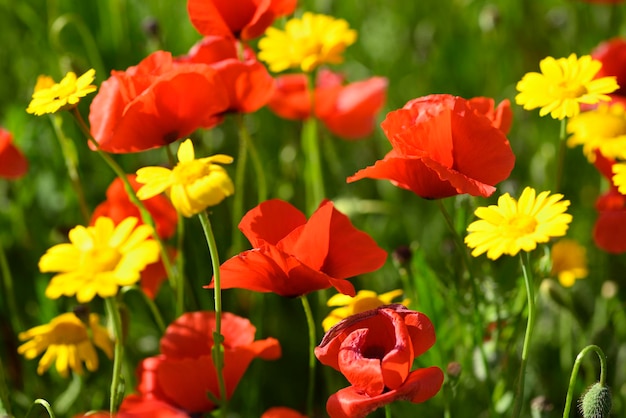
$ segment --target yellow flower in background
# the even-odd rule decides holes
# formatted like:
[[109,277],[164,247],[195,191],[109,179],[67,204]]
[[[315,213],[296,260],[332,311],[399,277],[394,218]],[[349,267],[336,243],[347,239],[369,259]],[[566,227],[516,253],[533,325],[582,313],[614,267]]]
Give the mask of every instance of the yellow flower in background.
[[57,83],[49,76],[39,76],[32,96],[32,100],[26,110],[29,114],[42,115],[48,113],[54,113],[60,110],[67,110],[77,105],[81,98],[92,92],[96,91],[97,87],[91,84],[94,80],[95,76],[95,69],[90,69],[78,78],[74,72],[68,72],[61,82]]
[[538,243],[548,242],[551,237],[564,236],[572,219],[571,215],[565,213],[570,203],[567,199],[562,201],[563,195],[559,194],[550,195],[546,190],[537,195],[534,189],[526,186],[518,202],[507,193],[499,197],[497,205],[476,208],[475,215],[480,219],[470,224],[467,229],[469,233],[465,238],[465,243],[473,250],[471,254],[476,257],[486,252],[488,258],[495,260],[503,254],[514,256],[521,250],[528,252],[535,249]]
[[572,287],[576,279],[581,279],[586,277],[588,273],[587,266],[586,249],[574,240],[566,239],[561,239],[552,246],[551,254],[552,264],[551,275],[557,277],[562,286],[567,287]]
[[626,195],[626,162],[620,162],[613,165],[612,169],[614,175],[612,179],[613,183],[618,189],[619,193]]
[[48,324],[37,326],[19,334],[18,338],[22,341],[29,340],[18,347],[18,353],[23,355],[27,359],[33,359],[45,351],[38,364],[37,373],[41,375],[50,368],[53,362],[59,374],[67,379],[69,368],[79,374],[83,374],[83,362],[89,371],[95,371],[98,367],[98,358],[94,345],[102,349],[109,358],[113,358],[113,345],[110,337],[106,329],[100,325],[98,314],[90,314],[88,327],[73,313],[65,313],[54,318]]
[[580,113],[580,104],[595,104],[601,101],[609,101],[610,97],[606,96],[619,88],[615,76],[593,79],[603,64],[588,55],[577,58],[576,54],[572,54],[568,57],[556,59],[552,57],[547,57],[540,62],[540,73],[534,72],[527,73],[517,84],[516,89],[520,92],[515,98],[517,105],[522,105],[525,110],[540,108],[540,117],[549,114],[555,119],[562,119],[575,116]]
[[135,284],[140,278],[140,273],[146,266],[159,260],[159,246],[152,238],[152,228],[147,225],[137,225],[138,219],[133,217],[126,218],[116,226],[110,218],[100,216],[92,227],[78,226],[69,231],[70,243],[58,244],[49,249],[40,259],[39,268],[41,272],[57,272],[50,282],[44,294],[49,298],[55,299],[61,296],[76,296],[80,303],[90,302],[96,294],[104,298],[114,296],[120,287]]
[[223,164],[230,164],[234,160],[230,156],[219,154],[207,158],[196,159],[192,141],[188,138],[180,145],[177,155],[179,162],[172,170],[164,167],[145,167],[138,170],[136,181],[145,185],[137,191],[138,198],[142,200],[148,199],[163,192],[167,192],[175,208],[186,217],[190,217],[204,210],[208,207],[219,204],[222,200],[234,193],[234,186],[225,169],[216,163]]
[[271,27],[266,30],[265,35],[259,42],[259,59],[267,63],[271,71],[279,72],[292,68],[300,68],[305,72],[310,72],[320,65],[325,64],[337,64],[343,61],[343,53],[346,47],[354,43],[357,37],[356,31],[349,28],[348,23],[342,19],[336,19],[330,16],[305,12],[301,19],[293,18],[286,23],[284,31]]
[[584,154],[592,164],[596,160],[596,149],[604,156],[611,159],[620,158],[626,158],[626,112],[622,104],[617,104],[610,106],[603,104],[596,109],[584,112],[570,119],[567,125],[567,132],[572,134],[567,143],[569,147],[574,147],[578,145],[582,145]]
[[[342,306],[331,311],[327,317],[323,320],[322,324],[325,332],[342,320],[352,315],[369,310],[374,309],[380,306],[390,304],[396,298],[403,294],[403,290],[399,289],[378,295],[373,291],[365,290],[361,290],[353,297],[343,294],[336,294],[327,301],[327,306]],[[400,303],[406,305],[410,302],[407,298]]]

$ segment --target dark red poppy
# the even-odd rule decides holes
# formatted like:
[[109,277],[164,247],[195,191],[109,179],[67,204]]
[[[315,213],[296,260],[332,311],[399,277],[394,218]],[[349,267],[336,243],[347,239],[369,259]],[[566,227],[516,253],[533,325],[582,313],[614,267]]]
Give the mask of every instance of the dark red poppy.
[[13,143],[13,138],[11,133],[7,129],[0,128],[0,177],[7,179],[16,179],[21,177],[28,171],[28,162],[21,152]]
[[327,411],[331,418],[361,418],[378,408],[397,400],[406,400],[416,403],[423,402],[436,395],[441,388],[444,379],[443,372],[437,367],[422,368],[411,371],[414,359],[427,351],[435,342],[435,333],[432,323],[424,314],[411,310],[399,304],[387,305],[346,318],[328,331],[319,346],[315,348],[315,356],[324,364],[341,372],[352,385],[339,391],[331,396],[327,402]]
[[[138,396],[139,395],[130,395],[123,399],[118,412],[112,415],[116,418],[143,418],[147,417],[156,418],[190,418],[189,414],[177,409],[166,403],[157,399]],[[74,418],[111,418],[110,412],[99,411],[99,412],[75,415]]]
[[[161,340],[161,355],[144,359],[139,366],[138,371],[140,382],[137,389],[142,396],[155,398],[190,413],[201,413],[213,410],[216,406],[206,394],[211,393],[219,399],[218,381],[211,355],[215,325],[215,313],[207,311],[186,313],[170,324]],[[224,367],[223,372],[228,398],[232,394],[251,361],[257,357],[267,360],[278,359],[282,353],[278,340],[271,338],[254,341],[256,329],[249,320],[230,313],[224,313],[222,317],[221,330],[224,340]]]
[[611,95],[626,96],[626,39],[622,38],[614,38],[600,43],[591,53],[592,58],[601,62],[602,66],[594,78],[600,78],[610,76],[615,76],[618,84],[621,87]]
[[257,60],[253,50],[248,47],[243,47],[241,60],[239,60],[236,41],[231,38],[216,36],[207,36],[192,47],[188,54],[176,60],[180,62],[207,64],[216,70],[222,82],[228,93],[230,104],[228,111],[243,113],[254,112],[266,104],[274,91],[274,79],[268,72],[264,65]]
[[282,296],[293,297],[334,286],[340,293],[355,296],[354,286],[345,279],[378,269],[385,263],[387,255],[367,234],[355,228],[347,216],[336,210],[330,201],[324,201],[307,222],[304,214],[285,201],[274,199],[263,202],[248,212],[241,220],[239,228],[252,244],[253,248],[229,259],[220,268],[222,289],[243,288],[260,292],[273,292]]
[[[345,139],[359,139],[370,135],[375,128],[376,116],[384,104],[386,97],[387,79],[382,77],[373,77],[365,80],[344,85],[342,76],[327,70],[320,71],[316,84],[315,95],[315,115],[333,134]],[[276,78],[276,90],[268,104],[271,110],[279,116],[286,119],[303,120],[311,116],[310,95],[307,85],[306,74],[289,74]]]
[[506,104],[492,111],[485,110],[484,101],[479,102],[443,94],[423,97],[409,101],[403,108],[389,113],[381,125],[393,148],[383,159],[347,178],[348,183],[365,178],[384,179],[390,180],[396,186],[407,189],[424,198],[433,199],[447,197],[465,193],[476,196],[490,196],[495,190],[494,185],[508,177],[514,165],[515,158],[504,132],[510,124]]
[[260,418],[307,418],[307,416],[302,414],[297,411],[290,408],[284,407],[272,407],[262,414]]
[[594,226],[593,233],[594,241],[599,248],[609,253],[618,254],[626,252],[626,196],[620,193],[612,182],[613,173],[612,168],[616,161],[604,157],[600,152],[596,151],[596,157],[594,164],[601,174],[606,178],[610,185],[609,190],[599,197],[596,201],[595,206],[598,211],[598,217]]
[[187,9],[193,26],[202,34],[206,36],[212,35],[238,38],[244,40],[249,40],[261,36],[268,27],[279,17],[292,14],[296,6],[297,0],[239,0],[235,1],[229,0],[188,0]]
[[213,127],[221,121],[221,114],[228,109],[230,105],[228,94],[214,68],[204,64],[184,63],[176,63],[169,52],[159,51],[153,53],[136,66],[131,67],[124,71],[112,71],[110,78],[104,81],[91,104],[89,118],[92,134],[102,150],[114,153],[136,152],[163,146],[187,136],[200,127],[205,128]]

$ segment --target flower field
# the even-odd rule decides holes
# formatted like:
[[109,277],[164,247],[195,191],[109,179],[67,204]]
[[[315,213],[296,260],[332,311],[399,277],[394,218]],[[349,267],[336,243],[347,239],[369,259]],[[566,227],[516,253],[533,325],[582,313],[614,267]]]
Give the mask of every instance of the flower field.
[[446,417],[622,417],[626,412],[626,319],[626,9],[621,0],[441,0],[437,1],[219,0],[150,1],[0,0],[0,339],[0,417],[243,417],[279,418]]

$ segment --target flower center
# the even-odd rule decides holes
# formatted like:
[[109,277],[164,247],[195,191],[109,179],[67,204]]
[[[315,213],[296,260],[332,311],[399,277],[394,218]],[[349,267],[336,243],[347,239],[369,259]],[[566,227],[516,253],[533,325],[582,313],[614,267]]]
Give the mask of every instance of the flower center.
[[83,264],[85,270],[93,275],[103,272],[114,271],[122,257],[122,254],[115,248],[104,246],[101,247],[97,247],[86,253]]
[[517,216],[510,219],[501,225],[501,232],[504,237],[509,238],[516,238],[533,233],[537,226],[537,222],[534,217],[525,215],[520,215],[522,216]]
[[364,358],[375,359],[380,359],[382,360],[386,353],[385,347],[378,345],[369,345],[362,351],[362,355]]
[[76,345],[84,341],[88,340],[88,336],[85,326],[69,322],[61,322],[56,325],[49,335],[51,344],[55,344]]
[[205,163],[198,160],[191,161],[185,162],[180,162],[174,167],[173,172],[174,178],[176,183],[185,185],[190,184],[203,177],[209,174],[209,166]]
[[563,98],[578,98],[584,95],[588,92],[586,87],[584,85],[577,83],[569,83],[564,81],[558,84],[557,91],[558,95]]

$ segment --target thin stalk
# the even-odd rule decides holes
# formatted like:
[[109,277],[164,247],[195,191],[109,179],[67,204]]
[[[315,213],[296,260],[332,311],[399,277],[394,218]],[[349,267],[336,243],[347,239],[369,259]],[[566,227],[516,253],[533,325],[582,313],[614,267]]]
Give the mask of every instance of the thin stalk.
[[306,416],[312,416],[313,408],[313,401],[315,381],[315,376],[316,358],[314,352],[316,344],[316,332],[314,319],[312,311],[306,295],[300,297],[306,318],[309,334],[309,368],[308,385],[306,401]]
[[35,400],[28,410],[24,418],[28,418],[36,405],[39,405],[43,407],[47,412],[50,418],[55,418],[55,415],[53,411],[49,402],[44,399],[39,398]]
[[222,302],[221,295],[220,260],[219,259],[217,245],[210,221],[206,211],[198,213],[209,249],[213,272],[215,311],[215,325],[213,353],[213,359],[218,379],[221,402],[221,416],[227,416],[227,409],[228,403],[225,382],[223,374],[223,337],[221,333]]
[[161,334],[165,333],[166,326],[162,316],[158,308],[154,302],[141,288],[136,285],[131,286],[123,287],[122,292],[125,294],[129,290],[134,290],[141,294],[152,315],[157,326]]
[[570,413],[571,406],[573,398],[573,392],[576,379],[583,357],[590,351],[595,351],[600,361],[601,370],[599,383],[603,386],[606,386],[606,380],[607,360],[605,354],[599,346],[595,345],[588,345],[577,355],[570,378],[563,415],[563,418],[568,418]]
[[561,120],[558,149],[557,162],[557,170],[555,178],[555,184],[554,193],[559,192],[562,186],[563,175],[565,159],[566,149],[566,135],[567,117]]
[[532,334],[534,328],[536,307],[535,308],[534,284],[532,278],[532,272],[530,266],[529,253],[525,253],[525,256],[520,253],[520,259],[527,295],[528,313],[527,324],[522,352],[522,357],[515,403],[514,409],[513,418],[519,418],[522,408],[524,395],[525,377]]
[[309,214],[313,213],[316,208],[325,197],[325,192],[318,133],[317,120],[315,116],[315,73],[310,73],[308,87],[310,93],[311,113],[309,117],[304,121],[302,129],[302,149],[305,159],[304,175],[305,179],[306,207]]
[[243,247],[243,238],[241,233],[238,229],[238,225],[242,217],[244,212],[245,182],[245,177],[248,152],[247,142],[244,138],[244,131],[247,134],[242,118],[237,118],[237,122],[239,135],[239,139],[236,169],[235,176],[235,188],[236,192],[233,197],[232,236],[231,243],[232,241],[231,253],[234,254],[239,252]]
[[385,408],[385,418],[392,418],[391,409],[391,408],[390,404],[386,404],[384,410]]
[[112,416],[116,413],[118,404],[119,403],[120,387],[123,378],[121,374],[123,361],[124,347],[122,323],[117,300],[114,296],[105,299],[107,313],[113,325],[115,340],[113,369],[111,382],[110,405],[109,411],[111,416]]
[[3,246],[0,242],[0,270],[2,274],[4,289],[4,295],[8,306],[11,322],[14,332],[20,332],[23,328],[21,321],[20,310],[17,308],[13,284],[13,278]]
[[259,203],[267,200],[268,196],[267,184],[264,166],[257,149],[245,123],[244,116],[243,114],[237,114],[237,121],[240,139],[241,137],[249,153],[257,182],[257,187],[258,201]]
[[6,382],[5,377],[4,366],[0,355],[0,416],[6,413],[8,417],[12,417],[10,399],[8,386]]
[[62,128],[62,117],[58,114],[51,115],[53,127],[61,149],[65,164],[72,187],[76,195],[80,211],[83,218],[84,222],[88,223],[91,216],[91,212],[86,202],[85,196],[78,171],[78,157],[75,145],[65,134]]

